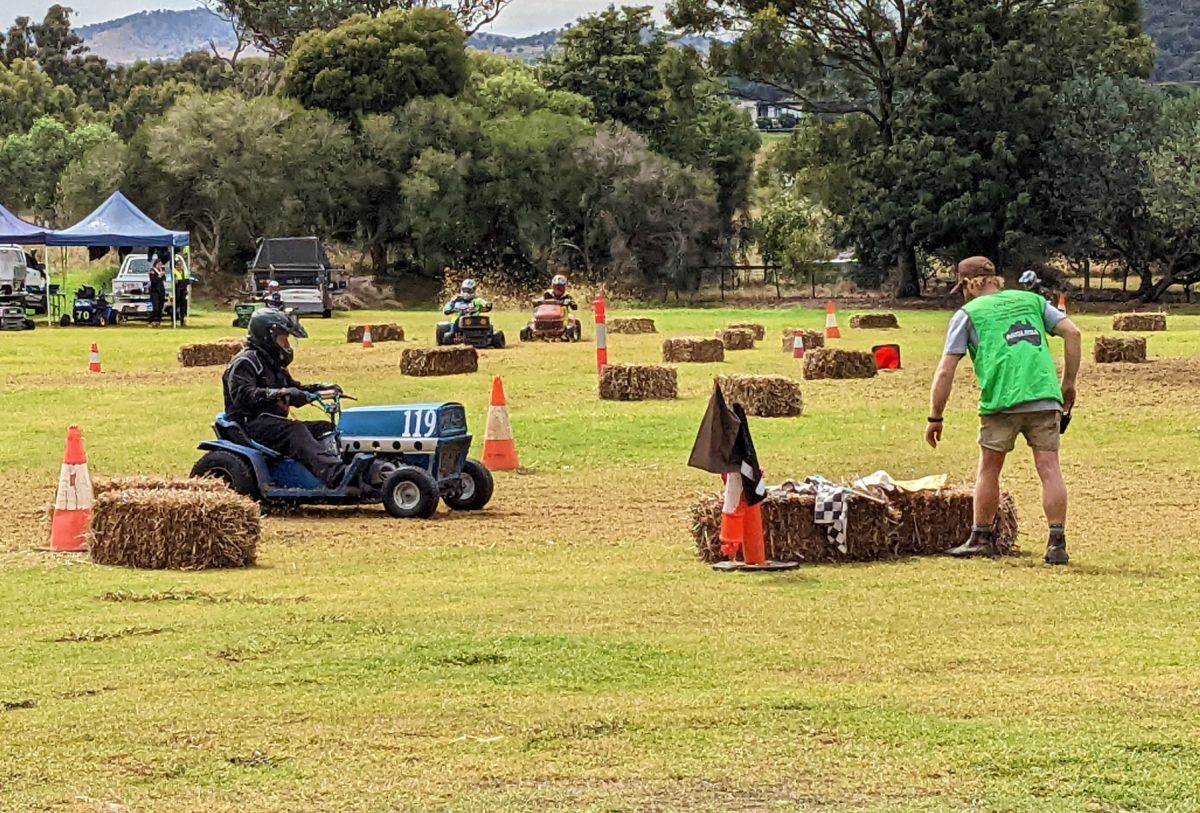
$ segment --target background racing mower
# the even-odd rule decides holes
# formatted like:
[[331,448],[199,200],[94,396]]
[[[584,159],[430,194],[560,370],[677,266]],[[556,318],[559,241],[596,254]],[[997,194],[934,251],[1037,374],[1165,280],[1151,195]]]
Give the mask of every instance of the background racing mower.
[[494,486],[492,475],[481,463],[467,457],[472,438],[468,432],[465,409],[460,403],[445,403],[366,407],[341,410],[342,399],[352,400],[335,386],[310,393],[310,402],[323,408],[330,419],[330,430],[323,440],[340,450],[348,469],[337,487],[327,486],[302,464],[250,439],[241,426],[218,414],[213,428],[217,439],[202,442],[198,448],[206,452],[192,469],[192,477],[214,477],[225,481],[236,492],[267,503],[356,505],[382,503],[388,514],[396,518],[429,518],[436,512],[440,499],[453,511],[473,511],[483,509],[492,497]]
[[467,304],[458,299],[452,303],[455,313],[453,322],[439,322],[436,329],[436,345],[441,346],[456,344],[468,344],[478,349],[502,349],[507,345],[503,331],[494,330],[489,314],[492,309],[491,303],[477,296]]
[[68,327],[72,325],[101,327],[116,324],[121,320],[118,313],[111,305],[103,292],[98,294],[93,286],[84,286],[76,290],[71,313],[64,313],[59,321],[61,327]]
[[582,339],[582,324],[570,311],[566,305],[551,299],[534,300],[534,310],[533,319],[521,330],[520,337],[521,341],[527,342],[535,340],[577,342]]

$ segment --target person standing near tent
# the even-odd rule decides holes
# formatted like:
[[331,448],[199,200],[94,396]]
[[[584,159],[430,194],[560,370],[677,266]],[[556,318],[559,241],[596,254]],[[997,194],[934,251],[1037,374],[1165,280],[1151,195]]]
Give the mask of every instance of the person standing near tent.
[[177,254],[174,263],[174,277],[175,311],[179,326],[186,326],[186,319],[188,315],[190,287],[192,281],[190,271],[182,255]]
[[151,311],[149,322],[152,327],[158,327],[161,323],[166,296],[166,270],[161,256],[156,253],[154,258],[152,267],[149,273],[149,292],[151,303]]
[[[996,556],[994,522],[1000,502],[1000,477],[1007,454],[1014,450],[1017,436],[1022,434],[1031,448],[1042,487],[1043,505],[1049,528],[1049,539],[1044,561],[1052,565],[1068,565],[1065,525],[1069,498],[1059,461],[1060,437],[1065,430],[1076,398],[1076,378],[1080,366],[1082,338],[1077,325],[1035,292],[1006,289],[991,260],[976,256],[960,262],[957,275],[967,303],[951,319],[944,353],[933,381],[926,440],[935,449],[943,437],[944,412],[951,393],[955,372],[962,357],[969,354],[981,388],[978,476],[974,493],[974,525],[969,540],[948,552],[952,557]],[[1049,336],[1062,337],[1065,347],[1061,381],[1049,348]]]

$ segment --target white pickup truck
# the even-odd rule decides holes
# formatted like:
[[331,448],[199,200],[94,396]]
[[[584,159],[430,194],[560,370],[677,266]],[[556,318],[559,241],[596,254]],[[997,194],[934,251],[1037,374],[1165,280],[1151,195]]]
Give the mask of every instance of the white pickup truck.
[[45,280],[41,273],[27,266],[25,250],[18,246],[2,245],[0,249],[0,330],[20,330],[31,329],[34,323],[26,318],[27,298],[27,287],[32,281],[35,285]]
[[284,308],[301,315],[319,315],[323,318],[331,318],[335,291],[345,290],[346,282],[335,279],[335,271],[324,247],[318,237],[269,238],[260,242],[254,261],[248,265],[249,282],[256,299],[263,299],[270,281],[279,283]]
[[[149,274],[153,263],[143,254],[131,255],[126,256],[113,282],[111,302],[113,309],[118,313],[121,320],[148,320],[152,309],[149,292]],[[169,268],[165,284],[168,295],[173,289],[173,274]],[[164,307],[164,316],[169,318],[173,309],[169,301]]]

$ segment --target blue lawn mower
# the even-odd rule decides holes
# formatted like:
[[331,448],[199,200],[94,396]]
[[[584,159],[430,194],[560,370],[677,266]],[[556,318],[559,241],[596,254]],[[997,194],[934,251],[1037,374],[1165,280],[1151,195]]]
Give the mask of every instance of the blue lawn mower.
[[322,440],[340,451],[348,468],[337,487],[328,487],[302,464],[250,439],[241,426],[219,413],[214,424],[215,440],[203,441],[199,446],[205,453],[192,469],[192,477],[214,477],[225,481],[234,491],[269,504],[317,504],[354,505],[382,503],[389,515],[398,518],[431,518],[441,500],[454,511],[475,511],[485,508],[494,493],[493,475],[480,462],[467,457],[472,438],[468,431],[465,408],[454,402],[341,409],[342,400],[353,400],[336,388],[313,393],[311,403],[322,407],[330,419],[330,430]]

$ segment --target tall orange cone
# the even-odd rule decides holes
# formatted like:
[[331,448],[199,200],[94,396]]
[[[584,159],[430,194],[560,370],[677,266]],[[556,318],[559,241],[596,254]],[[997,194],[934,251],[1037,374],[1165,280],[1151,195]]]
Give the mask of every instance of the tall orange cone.
[[101,361],[97,343],[92,343],[91,345],[89,359],[89,372],[96,373],[102,373]]
[[90,531],[92,510],[93,492],[79,426],[69,426],[66,448],[60,474],[52,523],[51,550],[58,551],[79,552],[87,549],[87,537]]
[[1065,293],[1060,295],[1058,301],[1058,308],[1061,312],[1066,313],[1067,309],[1067,297]]
[[495,376],[493,383],[491,401],[488,413],[482,461],[485,467],[492,471],[513,471],[519,468],[518,458],[507,408],[506,398],[501,377]]
[[827,301],[827,312],[825,334],[825,339],[841,339],[840,330],[837,323],[836,307],[834,301]]
[[369,349],[373,348],[373,344],[371,330],[371,326],[367,324],[364,328],[362,343],[362,349]]

